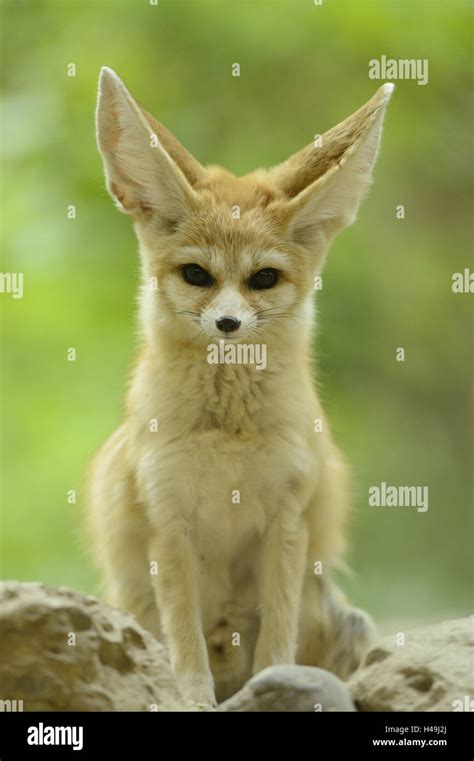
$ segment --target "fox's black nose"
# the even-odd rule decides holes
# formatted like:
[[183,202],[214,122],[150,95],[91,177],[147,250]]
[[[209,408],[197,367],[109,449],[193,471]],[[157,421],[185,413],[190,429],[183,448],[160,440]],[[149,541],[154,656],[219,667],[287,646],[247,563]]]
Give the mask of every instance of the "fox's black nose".
[[224,316],[215,321],[216,327],[221,331],[227,333],[233,332],[237,330],[241,325],[241,321],[233,317]]

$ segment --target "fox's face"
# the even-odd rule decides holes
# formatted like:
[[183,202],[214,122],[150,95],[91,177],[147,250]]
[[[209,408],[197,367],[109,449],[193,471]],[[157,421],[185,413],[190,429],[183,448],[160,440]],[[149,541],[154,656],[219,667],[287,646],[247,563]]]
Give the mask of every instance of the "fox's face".
[[108,187],[121,210],[133,216],[143,261],[142,316],[146,334],[152,341],[158,330],[183,344],[204,343],[217,340],[255,342],[292,340],[307,327],[315,281],[328,246],[335,234],[353,221],[359,204],[370,183],[371,170],[377,153],[383,114],[393,86],[384,85],[363,108],[281,165],[239,178],[219,167],[202,167],[167,130],[137,104],[111,69],[102,69],[97,116],[99,147],[104,160]]
[[261,340],[271,327],[281,325],[282,320],[289,319],[298,309],[302,294],[294,279],[294,263],[289,255],[273,247],[259,246],[257,242],[245,244],[221,245],[217,237],[215,245],[178,245],[166,262],[158,261],[156,268],[161,306],[179,326],[182,331],[194,336],[198,339]]
[[[264,342],[280,335],[285,328],[303,323],[305,303],[314,287],[313,262],[288,241],[279,231],[278,221],[267,207],[239,208],[240,218],[234,218],[229,206],[217,200],[219,183],[216,178],[214,194],[206,193],[204,202],[191,210],[172,233],[161,231],[159,221],[151,219],[137,224],[137,231],[144,257],[145,278],[144,293],[146,303],[157,302],[154,318],[161,327],[173,336],[208,344],[210,340]],[[239,198],[239,183],[234,183],[234,200]],[[234,179],[219,172],[220,183]]]

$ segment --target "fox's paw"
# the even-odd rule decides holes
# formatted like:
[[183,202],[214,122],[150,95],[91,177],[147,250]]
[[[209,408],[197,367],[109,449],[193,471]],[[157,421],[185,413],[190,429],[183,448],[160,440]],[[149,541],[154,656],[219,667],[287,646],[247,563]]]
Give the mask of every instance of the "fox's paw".
[[357,669],[374,641],[376,631],[375,626],[370,616],[364,610],[343,606],[339,610],[334,622],[334,627],[331,633],[331,643],[326,668],[345,680]]
[[217,702],[212,705],[208,703],[204,703],[192,701],[187,701],[187,704],[190,710],[194,712],[214,712],[217,707]]
[[178,684],[183,697],[192,709],[198,711],[211,711],[218,705],[215,697],[213,679],[210,673],[193,672],[184,674],[178,675]]

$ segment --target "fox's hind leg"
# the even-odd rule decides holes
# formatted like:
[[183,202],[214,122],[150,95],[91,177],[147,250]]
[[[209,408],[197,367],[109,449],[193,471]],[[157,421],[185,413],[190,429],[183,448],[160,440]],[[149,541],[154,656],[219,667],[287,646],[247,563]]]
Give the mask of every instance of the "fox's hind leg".
[[[328,579],[328,570],[343,554],[345,547],[345,527],[349,510],[349,497],[350,491],[347,472],[342,456],[331,441],[327,441],[317,489],[309,509],[310,533],[310,544],[308,552],[308,564],[304,583],[300,612],[297,663],[319,666],[335,673],[345,680],[359,665],[371,644],[375,630],[370,617],[363,611],[349,605],[342,594]],[[321,559],[321,574],[315,573],[315,562]]]
[[160,639],[161,635],[159,615],[155,599],[148,556],[148,544],[149,530],[146,517],[137,501],[131,475],[125,458],[125,440],[123,429],[119,428],[107,441],[94,462],[89,488],[89,497],[86,517],[93,553],[102,572],[106,601],[113,606],[123,608],[134,615],[142,625]]
[[339,590],[330,583],[318,577],[306,578],[304,587],[299,630],[299,644],[297,658],[299,664],[316,666],[329,670],[345,680],[360,665],[374,638],[375,628],[368,614],[347,604]]

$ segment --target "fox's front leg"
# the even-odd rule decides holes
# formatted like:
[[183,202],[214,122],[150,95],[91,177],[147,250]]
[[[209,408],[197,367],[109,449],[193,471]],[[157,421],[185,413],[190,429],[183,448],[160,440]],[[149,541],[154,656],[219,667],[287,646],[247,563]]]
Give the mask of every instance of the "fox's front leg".
[[263,540],[260,574],[260,592],[261,624],[253,662],[253,674],[274,664],[294,663],[296,655],[298,631],[298,617],[304,577],[308,539],[307,529],[300,515],[299,507],[294,505],[295,513],[280,512],[269,528]]
[[157,602],[166,639],[172,667],[184,697],[191,702],[205,706],[212,706],[216,704],[212,674],[210,669],[206,644],[202,628],[198,579],[199,573],[197,554],[189,533],[189,524],[184,518],[176,517],[157,527],[149,542],[149,558],[158,562],[158,573],[153,577]]

